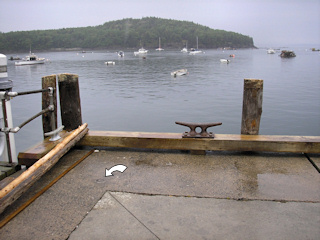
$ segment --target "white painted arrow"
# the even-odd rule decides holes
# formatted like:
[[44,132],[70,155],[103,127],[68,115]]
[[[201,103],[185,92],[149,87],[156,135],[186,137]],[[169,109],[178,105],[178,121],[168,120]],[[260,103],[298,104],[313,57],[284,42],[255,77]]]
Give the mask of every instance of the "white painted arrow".
[[116,165],[111,168],[109,169],[111,170],[106,169],[105,175],[106,177],[111,176],[113,176],[112,172],[116,171],[120,171],[122,173],[128,168],[124,165],[118,164],[120,165]]

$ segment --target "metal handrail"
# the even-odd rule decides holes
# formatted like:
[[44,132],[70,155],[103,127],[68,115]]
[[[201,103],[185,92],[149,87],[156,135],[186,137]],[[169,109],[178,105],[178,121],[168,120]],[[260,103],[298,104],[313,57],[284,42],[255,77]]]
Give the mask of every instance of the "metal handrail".
[[[50,87],[46,89],[43,89],[37,90],[22,92],[5,92],[4,97],[2,100],[3,115],[4,117],[5,124],[4,128],[0,128],[0,131],[6,133],[16,133],[24,126],[33,120],[42,115],[50,111],[54,111],[53,96],[54,88]],[[45,92],[49,92],[50,100],[50,105],[45,109],[44,109],[27,120],[21,124],[17,127],[11,128],[8,127],[6,123],[7,115],[5,100],[9,97],[13,97],[30,94],[38,93],[42,93]]]
[[[14,92],[4,91],[0,92],[0,98],[2,102],[2,109],[3,113],[4,127],[0,128],[0,132],[4,132],[6,136],[6,137],[8,156],[9,163],[12,163],[11,149],[10,142],[9,133],[16,133],[24,126],[33,120],[42,115],[48,112],[53,112],[55,109],[53,101],[53,94],[55,89],[51,87],[46,88],[48,89],[43,89],[30,91],[20,92]],[[9,128],[8,124],[7,113],[6,104],[6,100],[8,100],[13,97],[24,95],[39,93],[43,93],[44,92],[49,92],[50,102],[49,106],[45,109],[44,109],[16,127]],[[55,140],[59,139],[58,134],[58,132],[62,130],[61,128],[57,129],[56,130],[55,123],[55,119],[53,115],[52,117],[53,121],[52,122],[52,127],[53,131],[48,134],[51,134],[55,136],[51,138]]]
[[50,87],[46,88],[48,89],[32,90],[33,91],[18,92],[9,92],[5,93],[8,95],[6,96],[12,97],[31,94],[38,93],[40,93],[54,91],[54,88]]

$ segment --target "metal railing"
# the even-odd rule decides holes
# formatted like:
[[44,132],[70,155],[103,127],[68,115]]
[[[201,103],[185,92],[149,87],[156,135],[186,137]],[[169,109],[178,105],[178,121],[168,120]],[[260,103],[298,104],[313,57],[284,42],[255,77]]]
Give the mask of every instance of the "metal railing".
[[[17,133],[20,129],[33,120],[42,115],[49,112],[53,112],[55,110],[54,103],[54,88],[48,87],[50,88],[37,90],[21,92],[16,92],[4,91],[0,92],[0,97],[2,104],[2,111],[3,115],[4,127],[0,128],[0,132],[5,133],[6,137],[6,142],[7,146],[8,156],[9,163],[12,163],[10,140],[9,133]],[[38,113],[28,119],[16,127],[9,127],[6,103],[8,101],[13,97],[31,94],[40,93],[44,92],[49,92],[49,96],[50,102],[49,106],[47,108],[43,109]],[[60,139],[59,132],[64,128],[62,126],[56,129],[55,117],[53,113],[51,116],[51,127],[52,131],[44,134],[46,136],[52,136],[50,140],[53,141]]]

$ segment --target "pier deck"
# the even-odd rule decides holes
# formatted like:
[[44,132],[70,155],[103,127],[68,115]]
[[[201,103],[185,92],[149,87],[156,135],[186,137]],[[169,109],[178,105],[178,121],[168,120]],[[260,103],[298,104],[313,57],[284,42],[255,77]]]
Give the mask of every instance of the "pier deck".
[[[304,154],[292,153],[255,153],[210,151],[205,155],[192,155],[178,151],[144,151],[108,148],[93,153],[50,188],[18,215],[0,229],[1,239],[212,239],[317,239],[320,233],[320,175]],[[14,203],[5,210],[0,216],[1,221],[45,186],[53,179],[88,152],[89,150],[73,149]],[[105,177],[105,170],[121,163],[128,168],[122,173],[115,171],[113,176]],[[320,167],[320,154],[310,154],[309,157]]]

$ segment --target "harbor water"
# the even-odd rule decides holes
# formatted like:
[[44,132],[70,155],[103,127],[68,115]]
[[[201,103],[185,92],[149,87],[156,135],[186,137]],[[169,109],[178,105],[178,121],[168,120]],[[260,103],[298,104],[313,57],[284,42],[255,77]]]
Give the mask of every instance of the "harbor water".
[[[182,53],[178,50],[162,51],[149,50],[146,59],[133,55],[133,50],[125,52],[124,58],[119,58],[115,52],[102,51],[86,52],[47,52],[35,53],[50,60],[44,64],[29,66],[15,66],[13,61],[8,61],[8,74],[13,83],[13,91],[19,92],[37,89],[41,89],[41,78],[48,75],[64,73],[70,73],[79,75],[79,80],[83,122],[88,123],[89,130],[159,132],[183,132],[189,129],[175,124],[175,121],[194,122],[222,122],[221,126],[208,129],[214,133],[229,134],[240,134],[242,109],[243,83],[246,78],[260,79],[264,80],[263,101],[263,111],[260,126],[260,134],[267,135],[283,135],[320,136],[320,52],[313,51],[305,47],[297,47],[293,49],[298,57],[287,59],[279,58],[280,50],[275,54],[267,54],[266,49],[226,50],[205,50],[204,54],[192,55]],[[41,110],[41,94],[15,97],[11,100],[14,126],[18,125]],[[42,140],[42,124],[41,117],[22,128],[15,136],[17,152],[22,151]],[[182,68],[188,68],[188,75],[173,78],[169,73]],[[230,59],[229,64],[221,63],[219,59]],[[114,61],[116,65],[106,65],[105,61]],[[18,55],[22,57],[28,53]],[[232,53],[236,57],[229,57]],[[61,125],[61,119],[57,124]],[[11,55],[7,54],[9,60]]]

